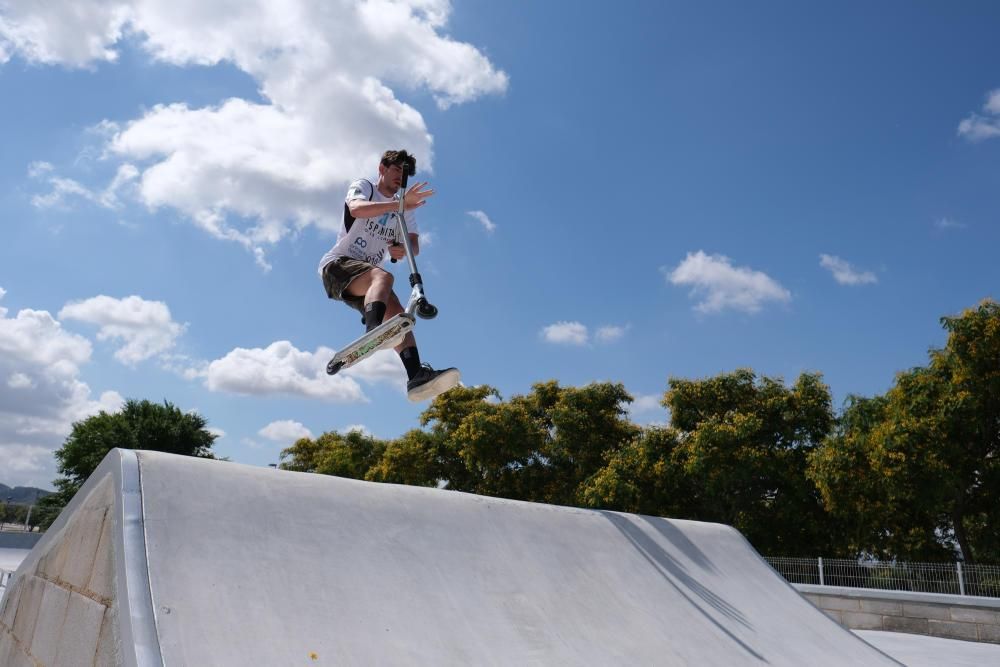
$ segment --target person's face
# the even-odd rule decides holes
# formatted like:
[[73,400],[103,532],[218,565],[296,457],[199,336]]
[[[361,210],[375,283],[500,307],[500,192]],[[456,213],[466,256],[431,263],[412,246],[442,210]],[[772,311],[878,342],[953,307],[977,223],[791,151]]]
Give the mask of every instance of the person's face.
[[393,190],[398,190],[401,184],[402,180],[403,171],[401,166],[397,164],[393,164],[388,166],[380,165],[384,182]]

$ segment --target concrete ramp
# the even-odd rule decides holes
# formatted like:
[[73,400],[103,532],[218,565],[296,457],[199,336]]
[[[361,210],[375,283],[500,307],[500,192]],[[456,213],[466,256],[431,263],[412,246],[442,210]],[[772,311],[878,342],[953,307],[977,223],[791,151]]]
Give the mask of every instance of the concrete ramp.
[[145,452],[114,450],[19,569],[0,608],[0,665],[291,665],[878,665],[897,664],[820,613],[772,570],[738,532],[726,526],[501,500],[441,490],[371,483]]

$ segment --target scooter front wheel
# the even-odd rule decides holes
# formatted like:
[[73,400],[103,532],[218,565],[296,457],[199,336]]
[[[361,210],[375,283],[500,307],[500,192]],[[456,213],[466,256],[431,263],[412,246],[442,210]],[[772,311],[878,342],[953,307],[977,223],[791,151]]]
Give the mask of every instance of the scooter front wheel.
[[438,309],[424,299],[422,299],[417,303],[416,310],[416,314],[423,319],[432,319],[438,315]]

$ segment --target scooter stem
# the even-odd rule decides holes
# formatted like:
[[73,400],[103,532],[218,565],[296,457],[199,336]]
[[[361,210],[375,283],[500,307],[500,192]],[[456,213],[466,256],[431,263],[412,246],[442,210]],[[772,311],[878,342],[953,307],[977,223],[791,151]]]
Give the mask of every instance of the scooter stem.
[[438,313],[438,309],[427,301],[423,291],[422,279],[417,268],[407,227],[405,221],[405,194],[407,186],[408,174],[404,167],[399,193],[399,200],[397,238],[401,236],[410,268],[410,276],[409,280],[413,291],[406,310],[411,313],[415,310],[416,314],[423,319],[433,319]]

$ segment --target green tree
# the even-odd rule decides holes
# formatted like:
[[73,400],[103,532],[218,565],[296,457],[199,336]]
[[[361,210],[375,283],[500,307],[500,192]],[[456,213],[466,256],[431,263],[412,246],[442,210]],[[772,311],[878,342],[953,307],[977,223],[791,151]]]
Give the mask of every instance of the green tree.
[[696,510],[690,503],[696,492],[692,480],[675,458],[679,441],[677,431],[668,427],[652,426],[644,429],[621,449],[608,455],[606,465],[588,479],[579,493],[581,504],[588,507],[676,518],[689,518],[696,515]]
[[432,434],[414,428],[401,437],[388,443],[379,457],[367,471],[364,478],[373,481],[421,486],[436,486],[441,480],[442,469],[440,464],[438,439]]
[[890,559],[897,553],[906,553],[912,551],[902,545],[925,541],[926,536],[921,536],[920,525],[928,525],[925,516],[915,520],[915,508],[889,488],[886,467],[889,457],[876,449],[877,433],[887,418],[888,400],[884,395],[868,398],[851,395],[848,399],[832,433],[824,443],[810,454],[808,476],[818,484],[826,509],[843,523],[846,556],[872,556],[882,559]]
[[1000,557],[1000,430],[1000,305],[988,300],[956,317],[943,317],[941,323],[950,334],[944,348],[930,351],[930,364],[898,374],[894,385],[883,398],[859,399],[848,406],[837,434],[813,457],[811,474],[820,487],[828,507],[842,516],[856,514],[855,546],[881,555],[912,559],[950,559],[957,547],[966,562]]
[[435,399],[421,417],[422,425],[430,429],[421,436],[411,432],[404,441],[391,443],[371,479],[399,480],[426,485],[444,483],[451,489],[502,497],[565,504],[576,504],[581,484],[603,466],[605,455],[623,447],[639,430],[625,418],[624,404],[632,400],[621,385],[598,382],[581,388],[561,387],[554,381],[535,384],[530,393],[504,401],[493,387],[456,388]]
[[185,413],[165,400],[162,405],[145,400],[128,400],[118,413],[102,412],[72,425],[72,430],[62,447],[55,452],[59,473],[63,476],[54,481],[58,492],[40,500],[39,505],[48,525],[71,499],[108,453],[115,448],[152,450],[205,458],[215,458],[211,451],[216,436],[206,430],[207,421],[198,414]]
[[387,447],[386,441],[379,440],[358,430],[352,430],[343,435],[336,432],[327,432],[315,439],[302,438],[280,453],[281,469],[333,475],[357,479],[364,479],[370,468],[376,464]]
[[692,518],[728,523],[738,528],[763,554],[834,553],[838,544],[836,525],[824,508],[818,489],[806,475],[808,455],[825,439],[834,423],[830,392],[818,374],[803,373],[790,388],[777,378],[757,377],[753,370],[743,369],[702,380],[671,379],[665,400],[677,438],[670,460],[688,477],[683,486],[691,495],[684,503]]

